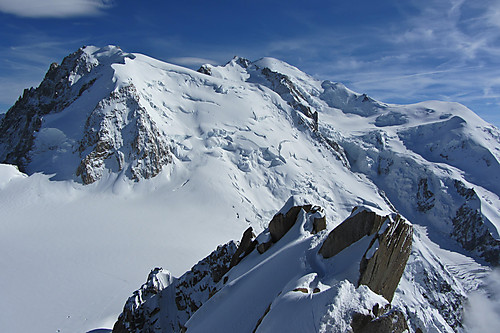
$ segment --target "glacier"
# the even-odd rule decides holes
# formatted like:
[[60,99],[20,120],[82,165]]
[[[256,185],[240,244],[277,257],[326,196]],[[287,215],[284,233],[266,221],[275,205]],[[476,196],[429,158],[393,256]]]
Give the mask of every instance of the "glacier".
[[[350,90],[340,83],[318,80],[277,59],[265,58],[254,61],[236,57],[223,66],[203,65],[197,72],[134,53],[127,53],[114,46],[102,47],[86,46],[65,58],[61,64],[52,64],[39,87],[28,89],[0,121],[0,169],[1,249],[5,256],[0,287],[6,296],[0,303],[0,320],[10,332],[33,330],[71,332],[113,326],[128,296],[141,285],[149,270],[160,265],[179,277],[219,245],[238,238],[249,225],[258,233],[264,231],[274,214],[291,196],[300,195],[304,200],[323,207],[330,231],[347,218],[354,206],[366,207],[380,215],[399,213],[413,224],[413,249],[392,303],[409,319],[411,332],[419,328],[429,332],[466,332],[467,295],[488,287],[490,273],[500,260],[500,131],[460,104],[436,101],[405,105],[387,104]],[[341,292],[356,293],[354,285],[345,284]]]

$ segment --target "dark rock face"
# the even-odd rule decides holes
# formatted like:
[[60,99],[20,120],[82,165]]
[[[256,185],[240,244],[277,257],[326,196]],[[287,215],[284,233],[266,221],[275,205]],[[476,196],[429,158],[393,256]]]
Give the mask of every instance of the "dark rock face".
[[209,65],[202,65],[197,71],[197,72],[207,75],[211,76],[212,74],[212,73],[211,69]]
[[271,234],[272,241],[275,243],[279,240],[289,231],[296,221],[299,213],[302,208],[307,212],[311,211],[312,205],[305,205],[303,206],[297,206],[293,207],[285,214],[279,213],[275,215],[269,224],[269,230]]
[[471,208],[467,204],[463,204],[457,211],[455,216],[452,221],[454,229],[452,235],[462,244],[463,248],[474,253],[480,253],[485,260],[496,266],[500,265],[500,240],[494,239],[490,232],[484,224],[482,216],[479,210]]
[[373,212],[364,210],[350,217],[334,229],[328,236],[324,242],[319,252],[324,258],[328,258],[332,257],[344,249],[365,236],[371,235],[378,231],[384,219],[383,217],[379,216]]
[[417,196],[417,209],[421,212],[425,212],[433,208],[435,204],[435,201],[434,194],[429,190],[428,185],[428,180],[425,178],[421,178],[419,181],[418,185]]
[[[360,273],[358,285],[366,285],[373,291],[383,296],[388,300],[391,301],[405,268],[411,252],[413,230],[411,225],[398,215],[392,220],[389,216],[383,217],[369,211],[355,208],[352,215],[330,232],[319,251],[322,256],[326,259],[334,256],[354,243],[366,236],[372,236],[371,242],[360,263]],[[384,224],[384,230],[381,229]]]
[[0,163],[16,164],[21,171],[26,171],[26,167],[30,160],[29,153],[33,146],[35,133],[41,128],[43,116],[52,113],[59,112],[68,106],[96,81],[90,74],[73,86],[71,77],[75,75],[86,76],[96,65],[87,61],[85,53],[80,49],[74,53],[64,58],[60,66],[55,63],[51,64],[49,69],[40,85],[36,88],[25,89],[22,96],[17,101],[8,111],[0,123]]
[[[113,328],[113,333],[162,332],[182,332],[185,323],[194,312],[205,302],[217,292],[220,287],[222,277],[226,274],[230,267],[230,261],[236,251],[237,247],[233,241],[220,246],[207,257],[202,260],[189,271],[178,279],[172,278],[169,273],[158,268],[151,272],[146,283],[127,300],[123,310]],[[166,275],[169,283],[164,283]],[[167,304],[166,309],[163,305]]]
[[311,232],[314,234],[326,229],[326,216],[323,215],[323,210],[321,207],[308,204],[305,205],[293,206],[284,214],[281,212],[277,213],[270,222],[268,227],[270,238],[268,241],[257,244],[257,250],[261,255],[268,250],[272,245],[280,240],[293,226],[296,222],[300,211],[303,210],[307,213],[315,214],[319,212],[319,216],[312,217],[312,228]]
[[[101,178],[106,168],[116,172],[122,171],[127,163],[127,175],[132,179],[137,180],[151,178],[157,175],[162,170],[163,166],[172,162],[172,157],[169,144],[147,112],[139,103],[139,98],[135,87],[131,84],[111,93],[106,99],[99,102],[86,121],[84,135],[80,143],[78,150],[82,159],[76,171],[76,175],[81,177],[83,184],[90,184]],[[116,105],[112,113],[105,112],[110,105]],[[115,166],[115,170],[106,163]],[[118,136],[117,132],[124,133]]]
[[238,248],[235,253],[231,259],[230,263],[230,267],[232,267],[236,265],[247,255],[252,251],[254,250],[256,245],[256,241],[254,240],[255,236],[253,232],[253,228],[249,227],[243,234],[240,244]]
[[315,234],[321,231],[326,229],[326,216],[322,216],[324,217],[314,218],[313,223],[313,231],[312,229],[313,234]]
[[156,320],[151,321],[152,318],[159,313],[160,309],[159,298],[157,297],[161,291],[168,287],[172,283],[173,279],[169,273],[160,268],[156,268],[149,273],[146,283],[142,285],[140,289],[134,292],[132,296],[127,300],[122,313],[113,328],[113,332],[118,333],[141,332],[149,331],[150,332],[161,332],[160,323]]
[[494,238],[485,223],[485,219],[480,210],[480,200],[473,188],[467,188],[461,181],[455,181],[455,187],[458,193],[464,198],[464,202],[458,209],[455,216],[452,220],[453,226],[453,230],[451,234],[465,249],[480,256],[493,265],[497,266],[500,265],[500,240]]
[[[393,296],[400,280],[411,252],[413,227],[398,215],[393,223],[390,223],[384,232],[375,236],[367,252],[364,256],[360,264],[360,275],[359,284],[367,285],[373,291],[385,297],[388,301],[392,301]],[[368,254],[375,244],[378,243],[378,247],[370,258]]]
[[370,314],[370,316],[355,312],[352,318],[351,327],[354,333],[399,333],[408,332],[409,329],[404,314],[396,309],[382,315],[378,316]]
[[[112,332],[126,333],[147,332],[185,332],[186,324],[193,314],[224,287],[230,278],[226,273],[257,248],[259,253],[263,253],[286,234],[297,222],[297,218],[302,210],[307,213],[306,220],[301,221],[301,228],[308,229],[314,234],[326,228],[326,220],[320,207],[307,204],[294,206],[295,201],[291,199],[284,207],[290,207],[274,216],[267,229],[256,239],[251,227],[243,233],[240,243],[231,242],[219,248],[178,279],[172,278],[169,274],[157,269],[151,273],[146,283],[130,297]],[[366,236],[372,237],[370,245],[361,259],[359,280],[359,284],[367,285],[370,289],[391,301],[404,269],[411,249],[412,226],[399,216],[380,216],[375,213],[359,208],[354,208],[352,215],[330,233],[325,240],[319,252],[334,249],[332,253],[337,253]],[[402,332],[408,329],[404,313],[396,309],[390,310],[390,305],[382,309],[377,305],[368,310],[369,314],[357,313],[353,315],[351,325],[353,332]],[[322,291],[318,288],[297,287],[293,292],[318,294]],[[327,244],[334,241],[340,243],[333,246]],[[258,238],[265,241],[258,245]],[[324,236],[312,236],[320,239]]]
[[257,249],[260,254],[262,254],[266,252],[272,245],[274,243],[271,241],[267,241],[269,242],[262,243],[257,246]]
[[175,286],[175,303],[179,312],[185,312],[181,315],[186,319],[180,324],[183,324],[202,304],[216,293],[220,287],[218,284],[224,275],[229,271],[231,259],[237,250],[236,244],[232,241],[222,246],[220,246],[208,256],[192,267],[190,271],[186,273],[177,280]]
[[438,310],[446,321],[453,329],[458,330],[463,329],[463,325],[464,305],[466,301],[466,298],[463,292],[459,291],[456,285],[453,285],[447,282],[446,277],[439,276],[434,272],[427,270],[423,270],[422,283],[426,285],[429,290],[433,290],[437,292],[425,296],[429,303]]
[[461,200],[456,200],[457,206],[455,213],[451,220],[452,224],[451,236],[466,250],[474,255],[483,259],[494,266],[500,266],[500,241],[498,235],[494,236],[488,226],[492,223],[486,216],[482,214],[481,207],[481,200],[475,190],[466,186],[462,181],[455,180],[454,185],[456,192],[461,196]]

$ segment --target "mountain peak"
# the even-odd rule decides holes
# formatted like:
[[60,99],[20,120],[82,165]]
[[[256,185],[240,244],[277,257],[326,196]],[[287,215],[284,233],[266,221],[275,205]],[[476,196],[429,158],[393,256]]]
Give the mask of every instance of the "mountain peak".
[[103,47],[99,47],[90,45],[91,46],[83,46],[80,50],[89,57],[97,60],[102,62],[103,61],[107,63],[124,63],[125,58],[135,59],[135,56],[131,53],[127,53],[122,50],[119,46],[112,45],[108,45]]
[[235,56],[224,66],[233,65],[235,64],[247,69],[249,67],[251,63],[248,59],[237,56]]
[[[7,245],[24,244],[17,227],[39,231],[37,211],[57,210],[61,202],[75,202],[61,215],[66,233],[73,206],[81,209],[75,219],[79,225],[109,223],[114,233],[118,222],[142,236],[116,250],[120,257],[133,257],[139,246],[147,258],[152,253],[164,253],[164,244],[174,239],[183,245],[169,248],[166,259],[183,261],[178,267],[187,268],[182,252],[203,255],[198,245],[227,240],[225,232],[248,228],[239,242],[226,243],[179,281],[166,271],[154,270],[146,283],[127,303],[132,316],[146,298],[156,300],[144,306],[153,326],[166,323],[154,316],[201,331],[240,321],[250,331],[268,331],[293,330],[308,331],[319,330],[362,330],[365,324],[409,323],[409,331],[464,332],[464,312],[467,292],[478,289],[481,273],[500,263],[500,131],[457,103],[429,101],[411,105],[384,104],[332,81],[320,81],[277,59],[265,58],[252,62],[238,57],[223,66],[203,65],[200,73],[138,54],[129,54],[114,46],[81,48],[50,67],[39,87],[26,90],[0,121],[0,162],[15,165],[30,176],[25,177],[13,167],[0,168],[2,192],[6,198],[17,189],[24,194],[27,188],[46,185],[51,199],[40,199],[37,193],[14,207],[36,207],[18,214],[11,212],[6,219],[16,238]],[[119,195],[101,204],[103,214],[88,215],[84,207],[96,205],[95,192],[126,194],[126,201]],[[159,293],[175,306],[155,313]],[[250,300],[257,305],[244,312],[237,305]],[[314,317],[310,309],[321,309],[323,317]],[[87,265],[79,270],[93,274],[94,268]],[[53,200],[57,193],[68,194],[68,198]],[[235,317],[225,318],[222,308]],[[285,208],[272,216],[285,201]],[[95,229],[88,233],[95,242]]]

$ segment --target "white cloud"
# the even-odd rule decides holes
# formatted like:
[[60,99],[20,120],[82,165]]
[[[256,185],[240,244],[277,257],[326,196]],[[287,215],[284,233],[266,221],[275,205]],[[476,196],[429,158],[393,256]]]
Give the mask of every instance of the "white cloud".
[[207,63],[212,64],[216,63],[215,61],[203,58],[195,57],[175,57],[173,58],[169,58],[167,61],[175,64],[187,66],[191,66],[207,64]]
[[52,17],[57,18],[61,18],[79,16],[83,16],[96,15],[100,13],[105,9],[111,7],[112,1],[108,0],[42,0],[0,0],[0,11],[6,13],[22,17],[43,18]]
[[500,270],[497,269],[490,274],[483,289],[473,292],[469,297],[467,306],[464,312],[465,320],[465,324],[468,332],[475,333],[497,333],[500,326]]
[[419,49],[425,52],[431,50],[430,56],[440,56],[452,57],[465,62],[487,56],[498,51],[498,39],[500,35],[499,24],[500,12],[500,3],[496,0],[475,1],[469,0],[436,0],[427,2],[415,1],[414,5],[418,8],[417,14],[406,17],[407,27],[396,31],[392,34],[387,34],[387,40],[401,47],[409,47],[415,51]]

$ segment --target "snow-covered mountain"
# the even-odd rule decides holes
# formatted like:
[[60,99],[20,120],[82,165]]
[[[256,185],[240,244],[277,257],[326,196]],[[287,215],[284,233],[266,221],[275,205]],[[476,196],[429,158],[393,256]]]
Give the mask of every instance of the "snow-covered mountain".
[[[109,267],[99,256],[105,251],[116,252],[111,259],[127,265],[126,273],[113,270],[111,274],[126,279],[141,270],[134,263],[162,266],[174,270],[178,278],[163,269],[154,269],[145,283],[127,302],[120,328],[133,333],[134,317],[146,319],[150,328],[194,331],[209,327],[216,331],[290,331],[290,326],[302,331],[362,331],[366,321],[382,324],[390,318],[402,330],[436,332],[462,332],[476,325],[467,320],[467,295],[488,285],[483,279],[500,260],[500,131],[460,104],[432,101],[409,105],[386,104],[354,92],[339,83],[318,80],[281,61],[267,57],[253,62],[236,57],[223,66],[203,65],[197,72],[109,46],[103,48],[85,47],[65,58],[60,65],[52,64],[40,86],[27,90],[0,121],[0,162],[17,166],[27,177],[11,166],[0,165],[0,205],[6,217],[2,224],[5,249],[21,249],[37,220],[51,220],[53,238],[66,237],[72,228],[87,228],[82,237],[90,243],[69,242],[70,252],[85,258],[79,270]],[[378,290],[360,277],[360,264],[382,252],[382,241],[370,234],[330,258],[323,258],[319,249],[348,217],[359,211],[368,211],[397,223],[400,214],[413,228],[412,244],[408,259],[398,262],[404,270],[393,296]],[[321,207],[327,230],[312,232],[309,223],[314,213],[303,211],[283,238],[267,245],[271,219],[291,196],[296,204]],[[218,245],[237,238],[249,225],[258,235],[255,246],[237,265],[230,265],[234,253],[244,242],[226,243],[183,275],[181,274]],[[109,237],[109,249],[86,255],[86,245],[94,242],[101,227]],[[129,244],[113,234],[117,230],[137,230],[144,234]],[[159,244],[163,237],[178,245],[182,234],[182,251]],[[96,328],[94,323],[72,322],[66,329]],[[30,258],[39,258],[37,250],[21,250]],[[7,272],[20,272],[19,264],[7,264]],[[98,303],[110,295],[100,294],[93,299]],[[133,264],[122,259],[139,254]],[[74,214],[70,212],[80,205],[89,205]],[[57,297],[69,297],[63,287]],[[258,246],[270,249],[259,256]],[[6,277],[4,288],[16,279]],[[10,322],[11,331],[15,331],[17,323]],[[23,205],[30,211],[18,214]],[[151,253],[159,262],[151,264]],[[298,319],[284,322],[285,316]]]

